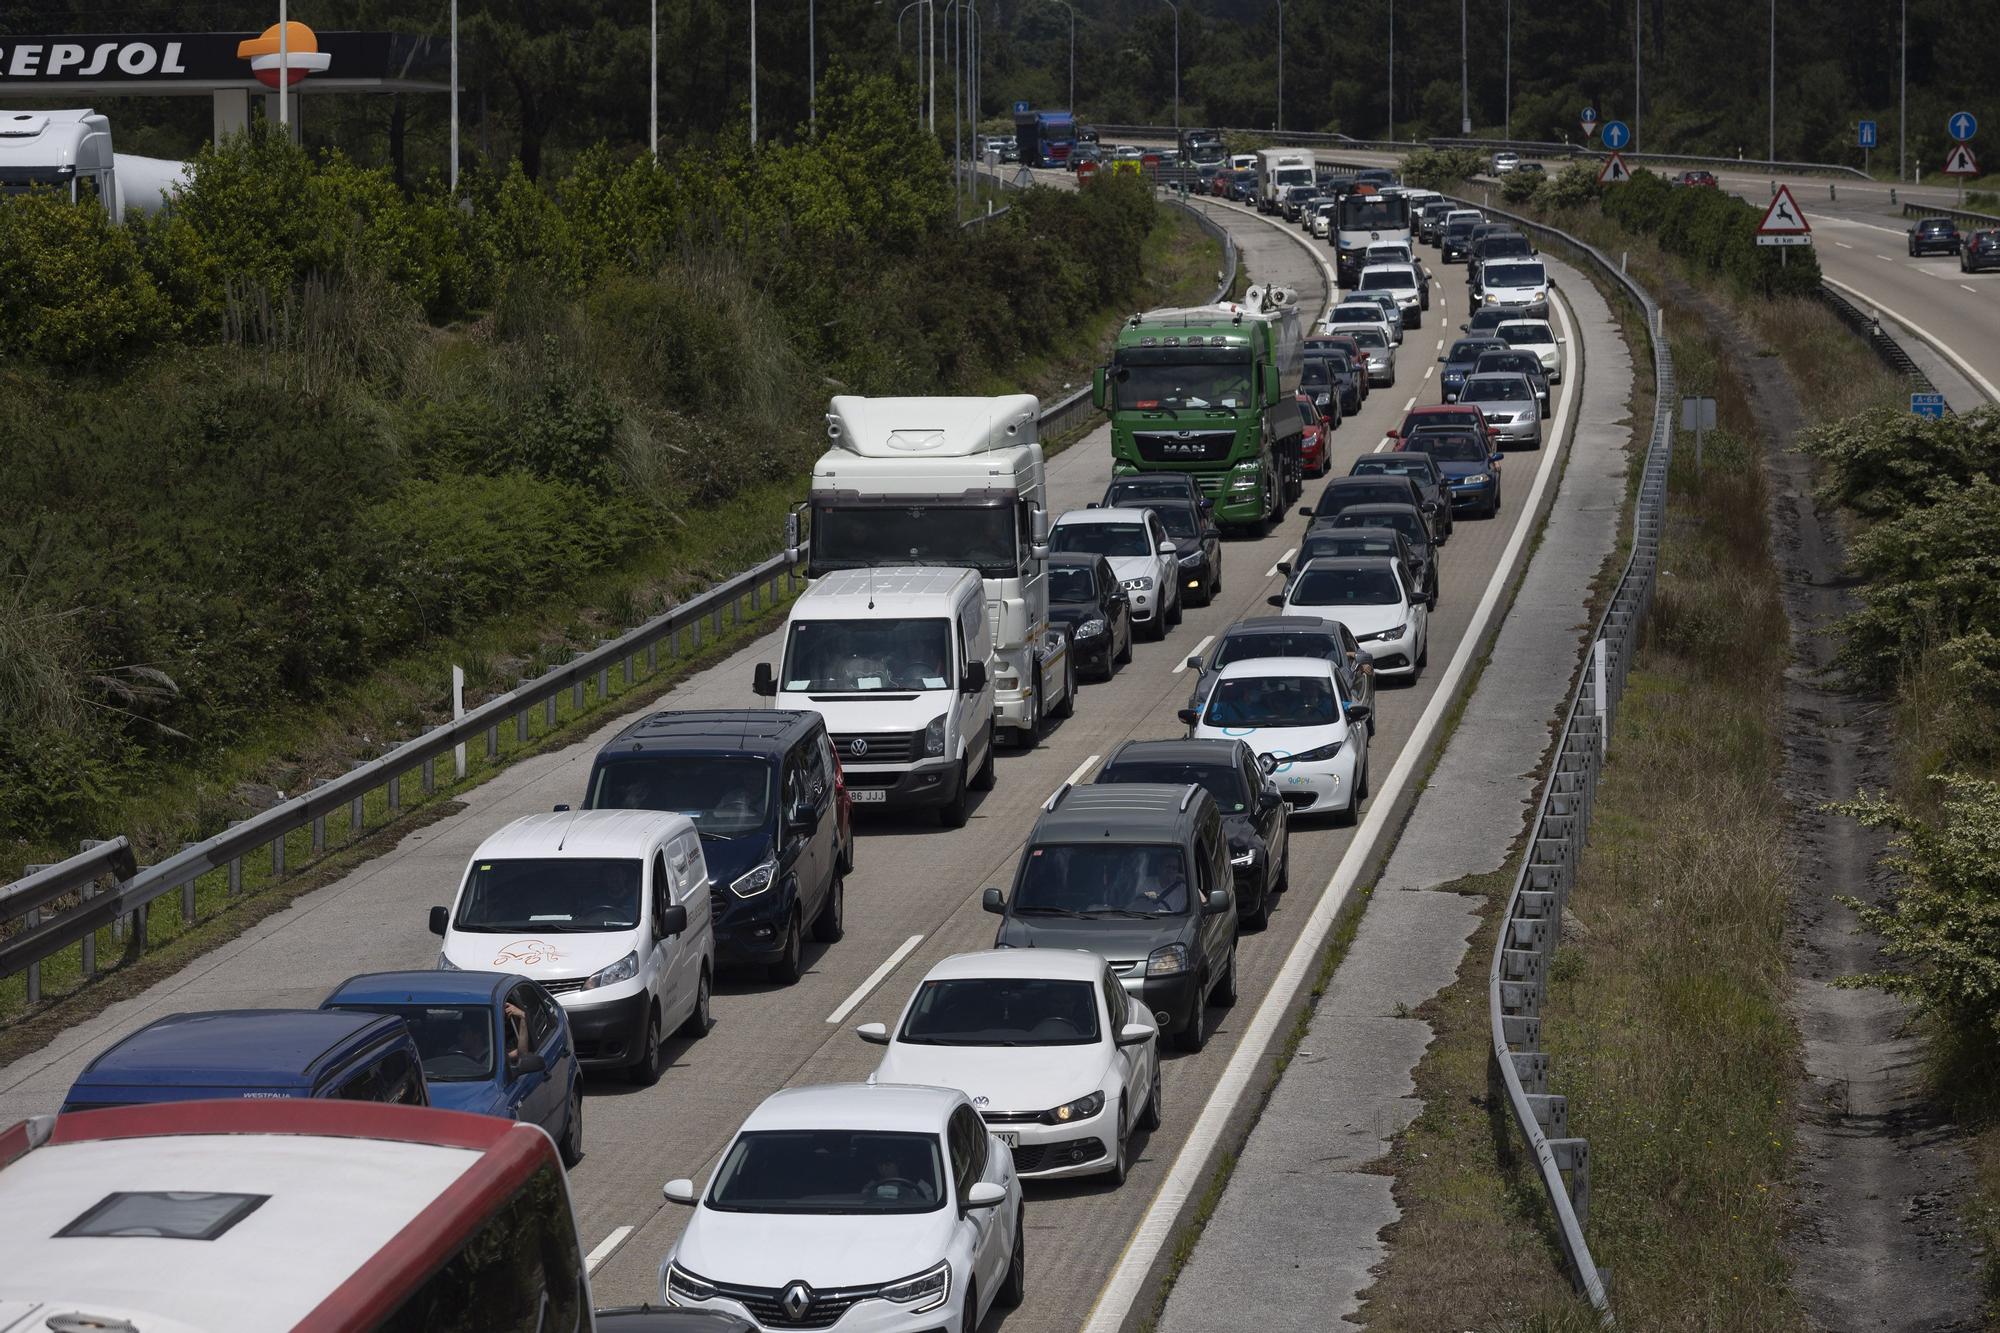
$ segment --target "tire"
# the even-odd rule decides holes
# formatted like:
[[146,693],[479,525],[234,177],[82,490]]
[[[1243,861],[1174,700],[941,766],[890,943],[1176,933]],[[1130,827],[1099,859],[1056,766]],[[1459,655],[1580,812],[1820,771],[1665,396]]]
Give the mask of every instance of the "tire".
[[677,1035],[690,1040],[699,1040],[705,1037],[712,1027],[712,980],[708,967],[704,964],[699,975],[696,1001],[692,1010],[677,1030]]
[[1129,1170],[1129,1128],[1125,1118],[1125,1109],[1120,1101],[1118,1125],[1112,1155],[1112,1165],[1108,1174],[1113,1187],[1122,1187],[1128,1178]]
[[976,1333],[979,1321],[979,1309],[976,1288],[969,1283],[967,1287],[965,1308],[961,1318],[960,1333]]
[[968,819],[969,776],[962,761],[960,767],[960,778],[957,790],[952,800],[938,807],[938,816],[941,827],[955,829],[963,827]]
[[649,1012],[645,1039],[640,1054],[627,1069],[628,1078],[635,1086],[650,1087],[657,1083],[664,1069],[662,1022],[656,1005]]
[[770,980],[778,984],[787,986],[795,984],[803,974],[802,951],[803,933],[799,914],[795,908],[788,918],[784,950],[779,959],[768,965],[767,972]]
[[1206,1046],[1208,1037],[1205,1013],[1206,1009],[1206,989],[1198,991],[1188,1023],[1174,1038],[1177,1049],[1190,1053],[1198,1053]]
[[995,748],[990,733],[985,757],[979,769],[975,770],[970,779],[972,789],[983,792],[993,790],[995,783]]
[[854,866],[854,849],[851,831],[848,839],[842,843],[837,863],[842,874],[852,873]]
[[1130,664],[1133,659],[1133,646],[1136,635],[1136,631],[1128,613],[1125,618],[1126,636],[1123,649],[1113,653],[1112,669],[1107,674],[1107,679],[1115,677],[1117,668]]
[[1017,1308],[1025,1301],[1025,1247],[1024,1224],[1017,1218],[1016,1235],[1014,1249],[1003,1285],[996,1294],[996,1304],[1004,1308]]
[[1158,1060],[1156,1058],[1150,1093],[1139,1122],[1139,1127],[1150,1134],[1159,1130],[1162,1124],[1163,1106],[1162,1077]]
[[1281,893],[1287,891],[1289,887],[1289,835],[1286,842],[1286,853],[1280,864],[1279,871],[1268,892],[1273,893]]
[[1223,592],[1222,575],[1222,559],[1220,546],[1218,546],[1216,557],[1213,567],[1213,577],[1208,592],[1208,598],[1210,603]]
[[1062,702],[1053,715],[1059,719],[1066,720],[1074,716],[1078,678],[1075,666],[1075,650],[1072,646],[1064,653],[1064,663],[1065,688]]
[[844,934],[844,876],[836,872],[826,900],[811,926],[814,941],[825,944],[837,943]]
[[1145,637],[1152,642],[1158,642],[1164,640],[1167,635],[1167,629],[1165,625],[1165,610],[1163,606],[1156,611],[1154,618],[1145,625]]
[[1031,751],[1039,744],[1043,730],[1045,694],[1041,678],[1042,667],[1037,663],[1029,703],[1029,720],[1027,725],[1016,729],[1015,742],[1022,751]]
[[583,1157],[582,1136],[582,1095],[580,1082],[571,1095],[569,1112],[563,1136],[559,1144],[559,1153],[565,1168],[574,1168]]
[[1239,928],[1255,932],[1262,932],[1269,925],[1270,901],[1270,891],[1267,885],[1259,898],[1257,906],[1253,913],[1239,916]]
[[1383,383],[1383,387],[1394,387],[1396,380],[1395,372],[1392,370],[1388,377]]
[[1371,770],[1370,757],[1364,756],[1363,762],[1357,783],[1355,795],[1357,800],[1366,800],[1371,794]]
[[1216,986],[1209,998],[1216,1007],[1226,1009],[1233,1008],[1238,999],[1237,976],[1237,946],[1232,942],[1227,968],[1223,978]]

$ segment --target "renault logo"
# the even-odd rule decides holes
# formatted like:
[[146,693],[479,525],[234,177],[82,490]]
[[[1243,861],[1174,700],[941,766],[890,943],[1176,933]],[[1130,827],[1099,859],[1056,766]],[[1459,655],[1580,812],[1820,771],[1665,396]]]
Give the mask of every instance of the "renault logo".
[[795,1281],[786,1287],[780,1299],[780,1304],[787,1315],[794,1321],[801,1320],[812,1306],[814,1294],[809,1285],[802,1281]]
[[849,741],[848,748],[851,755],[858,758],[867,755],[869,746],[865,738],[857,737]]

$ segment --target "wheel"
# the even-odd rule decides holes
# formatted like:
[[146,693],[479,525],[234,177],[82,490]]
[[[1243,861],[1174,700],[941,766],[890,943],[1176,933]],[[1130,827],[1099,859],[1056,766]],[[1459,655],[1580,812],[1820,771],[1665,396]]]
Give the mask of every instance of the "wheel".
[[1110,1181],[1115,1186],[1122,1186],[1126,1181],[1129,1171],[1129,1127],[1126,1123],[1124,1109],[1121,1102],[1118,1114],[1118,1123],[1112,1157],[1112,1165],[1109,1172]]
[[691,1040],[699,1040],[707,1035],[712,1025],[712,981],[708,967],[704,963],[699,974],[696,1000],[692,1010],[677,1031],[678,1035]]
[[1042,666],[1038,663],[1035,668],[1028,705],[1028,724],[1016,729],[1016,743],[1022,750],[1032,750],[1038,745],[1043,730],[1045,694],[1041,679]]
[[771,981],[788,986],[796,983],[802,977],[802,929],[799,913],[795,908],[789,917],[783,951],[778,960],[768,965],[767,972]]
[[1156,1057],[1148,1100],[1139,1122],[1140,1128],[1149,1133],[1156,1132],[1161,1128],[1163,1104],[1162,1099],[1162,1077],[1159,1063]]
[[960,1324],[960,1333],[976,1333],[978,1326],[978,1316],[979,1310],[976,1289],[968,1282],[965,1305]]
[[990,736],[985,756],[979,769],[974,772],[971,778],[972,789],[983,792],[993,790],[995,783],[995,755],[994,748]]
[[1287,839],[1286,850],[1284,857],[1280,863],[1278,873],[1268,892],[1277,893],[1285,892],[1289,887],[1289,839]]
[[952,829],[963,827],[968,818],[969,777],[964,764],[961,760],[957,791],[950,801],[938,807],[939,822],[942,827]]
[[1165,623],[1165,610],[1163,606],[1156,610],[1154,617],[1145,625],[1146,638],[1150,641],[1157,642],[1165,639],[1167,634]]
[[1180,1050],[1191,1053],[1198,1053],[1205,1047],[1208,1037],[1206,1022],[1206,989],[1198,989],[1188,1023],[1175,1037],[1176,1045]]
[[854,865],[854,852],[853,839],[850,831],[849,837],[841,844],[837,862],[840,870],[843,874],[852,872]]
[[1017,1219],[1015,1243],[1006,1276],[1000,1289],[996,1295],[996,1303],[1004,1308],[1017,1308],[1025,1301],[1025,1259],[1024,1224]]
[[1064,657],[1064,675],[1065,687],[1062,701],[1057,707],[1054,714],[1057,718],[1066,720],[1074,716],[1078,677],[1075,667],[1075,651],[1073,647],[1066,650]]
[[1117,667],[1130,664],[1133,659],[1133,647],[1135,636],[1135,628],[1128,612],[1125,617],[1126,631],[1123,648],[1114,653],[1112,670],[1108,673],[1108,677],[1115,676]]
[[1416,667],[1420,670],[1428,666],[1428,637],[1426,632],[1416,662]]
[[1365,753],[1358,779],[1355,794],[1357,800],[1366,800],[1371,793],[1371,776],[1369,758]]
[[1175,595],[1172,602],[1167,623],[1168,629],[1178,628],[1183,619],[1183,598],[1178,585],[1178,572],[1176,571]]
[[1225,975],[1211,994],[1210,1000],[1216,1007],[1225,1009],[1232,1008],[1238,1000],[1237,975],[1237,959],[1236,946],[1232,943]]
[[559,1144],[560,1156],[565,1168],[572,1168],[578,1164],[583,1156],[582,1119],[583,1113],[580,1081],[571,1094],[569,1112],[563,1136]]
[[1396,380],[1396,374],[1392,369],[1387,378],[1383,383],[1383,387],[1394,387]]
[[649,1012],[643,1048],[627,1070],[630,1081],[638,1086],[647,1087],[656,1084],[663,1072],[664,1060],[661,1017],[656,1004]]
[[1240,928],[1252,931],[1262,931],[1268,926],[1270,906],[1268,887],[1259,897],[1256,908],[1252,913],[1238,917]]
[[844,934],[844,876],[837,872],[830,887],[827,899],[813,923],[812,932],[816,942],[830,944],[838,942]]

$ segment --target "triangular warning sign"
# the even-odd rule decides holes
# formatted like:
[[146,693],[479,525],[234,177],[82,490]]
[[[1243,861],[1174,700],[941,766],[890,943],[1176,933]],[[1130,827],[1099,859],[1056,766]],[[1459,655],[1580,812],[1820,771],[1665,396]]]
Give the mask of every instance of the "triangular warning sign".
[[1600,184],[1622,183],[1631,180],[1631,175],[1620,154],[1612,151],[1607,156],[1598,178]]
[[1788,185],[1780,185],[1776,194],[1772,199],[1758,228],[1758,233],[1762,235],[1801,235],[1810,233],[1810,227],[1792,195]]
[[1976,176],[1980,173],[1975,157],[1968,144],[1960,143],[1953,147],[1947,157],[1943,170],[1944,174],[1959,176]]

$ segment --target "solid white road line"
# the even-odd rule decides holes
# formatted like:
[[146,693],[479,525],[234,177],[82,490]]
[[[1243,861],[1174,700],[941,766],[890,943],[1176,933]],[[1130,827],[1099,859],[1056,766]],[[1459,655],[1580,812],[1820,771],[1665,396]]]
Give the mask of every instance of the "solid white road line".
[[1829,277],[1822,277],[1824,282],[1849,296],[1868,305],[1880,314],[1904,326],[1944,356],[1982,392],[1986,395],[1990,403],[2000,404],[2000,389],[1976,370],[1957,352],[1935,335],[1862,291]]
[[1960,287],[1964,290],[1977,294],[1978,289],[1968,284],[1960,283]]
[[[1181,674],[1187,670],[1187,656],[1200,656],[1214,640],[1214,635],[1209,635],[1201,639],[1188,653],[1183,655],[1173,668],[1171,674]],[[1091,760],[1086,762],[1085,767],[1095,762],[1095,755]],[[1274,567],[1271,571],[1267,571],[1267,576],[1276,572]],[[1292,553],[1288,552],[1285,558],[1289,558]]]
[[1407,412],[1415,408],[1418,399],[1413,396],[1406,402],[1404,410]]
[[867,997],[919,944],[925,937],[921,934],[911,936],[900,946],[858,986],[826,1020],[829,1025],[837,1025],[852,1013]]
[[1297,552],[1297,547],[1287,549],[1266,572],[1266,577],[1274,577],[1279,573],[1278,564],[1292,560]]
[[618,1250],[633,1232],[635,1228],[629,1224],[615,1229],[585,1257],[587,1272],[594,1273],[602,1263]]
[[[1099,754],[1093,753],[1083,760],[1065,779],[1063,785],[1073,786],[1079,783],[1097,763],[1101,757]],[[1203,645],[1210,641],[1204,640]],[[1196,651],[1200,651],[1199,644]]]
[[[1444,720],[1487,625],[1496,614],[1510,573],[1533,527],[1526,517],[1535,513],[1556,469],[1546,461],[1539,469],[1521,514],[1444,676],[1383,784],[1378,788],[1347,851],[1313,905],[1307,925],[1284,960],[1267,995],[1244,1026],[1241,1039],[1141,1221],[1132,1234],[1083,1327],[1081,1333],[1116,1333],[1141,1293],[1145,1276],[1172,1236],[1174,1222],[1201,1182],[1202,1171],[1234,1110],[1256,1080],[1258,1068],[1279,1035],[1279,1025],[1290,1003],[1318,968],[1322,952],[1344,902],[1352,892],[1362,866],[1386,828],[1397,793],[1413,779],[1423,740]],[[1580,398],[1573,392],[1566,396],[1550,438],[1559,438]],[[1561,323],[1575,346],[1577,334],[1567,308],[1559,305]],[[1552,461],[1557,452],[1550,448],[1541,457]]]

